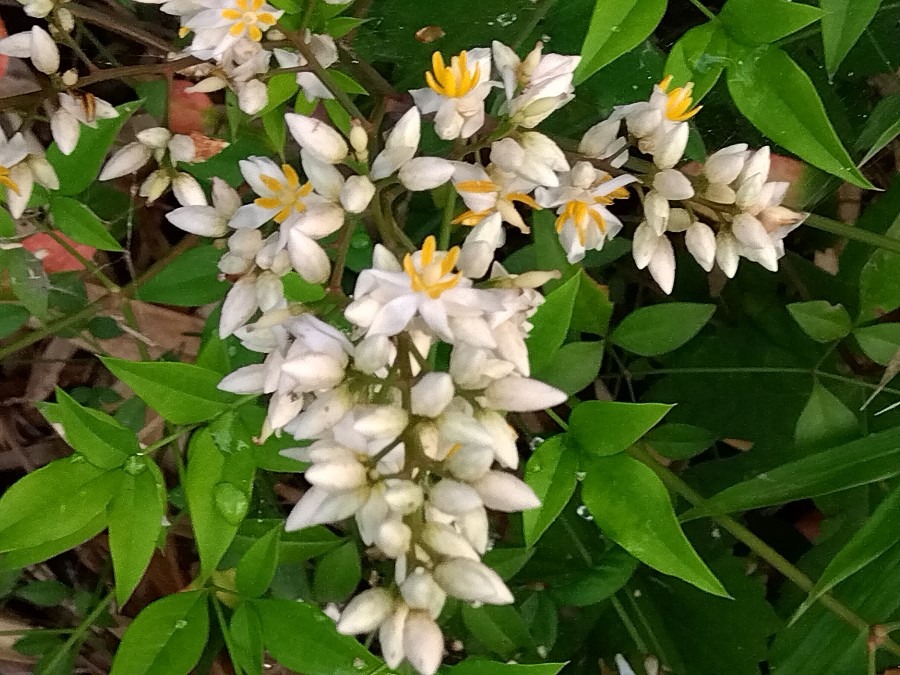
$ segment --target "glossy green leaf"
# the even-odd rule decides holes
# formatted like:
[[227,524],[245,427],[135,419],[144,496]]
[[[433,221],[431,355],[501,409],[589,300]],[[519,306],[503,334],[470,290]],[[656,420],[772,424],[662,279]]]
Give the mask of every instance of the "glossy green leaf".
[[553,356],[545,366],[538,370],[533,372],[533,377],[553,386],[571,395],[576,393],[591,385],[597,377],[601,364],[604,352],[604,342],[575,342],[563,345]]
[[689,543],[679,525],[666,489],[654,472],[643,463],[627,455],[621,455],[593,459],[582,485],[582,498],[598,526],[606,535],[643,563],[663,573],[678,577],[714,595],[728,597],[727,592]]
[[61,582],[55,579],[48,579],[31,582],[15,590],[15,597],[19,598],[37,606],[44,607],[51,607],[60,604],[71,596],[73,589]]
[[[325,554],[341,545],[344,541],[324,526],[312,526],[299,531],[282,533],[279,549],[279,564],[300,563]],[[283,527],[284,521],[280,519],[250,519],[242,522],[231,549],[239,555],[245,554],[252,545],[275,527]]]
[[866,152],[857,165],[863,166],[890,142],[900,134],[900,92],[895,92],[880,100],[870,114],[853,147],[856,153]]
[[[900,307],[900,274],[896,274],[900,266],[900,254],[882,249],[878,249],[872,253],[863,266],[859,276],[860,320],[867,321],[889,313]],[[889,227],[885,230],[885,235],[891,237],[900,237],[900,211],[894,215]]]
[[499,575],[505,580],[509,580],[517,574],[533,556],[535,552],[535,548],[503,548],[495,547],[485,553],[482,559],[484,563],[492,568]]
[[315,607],[309,604],[287,600],[264,599],[251,602],[262,620],[263,638],[267,651],[283,666],[301,673],[326,673],[330,675],[371,675],[387,672],[386,666],[353,637],[341,635],[335,630],[334,622]]
[[184,488],[201,563],[202,575],[208,577],[216,568],[217,564],[228,548],[238,529],[239,522],[230,522],[222,512],[216,498],[216,486],[225,482],[240,491],[248,499],[251,492],[255,466],[249,449],[236,450],[226,454],[217,448],[209,428],[204,428],[193,435],[189,444],[187,469],[184,481]]
[[166,596],[145,607],[129,626],[124,635],[114,658],[110,675],[187,675],[192,672],[204,649],[209,631],[209,620],[206,591],[199,590],[177,593]]
[[549,589],[559,604],[580,607],[584,607],[596,604],[610,597],[621,589],[633,575],[638,565],[638,560],[621,548],[616,547],[605,554],[588,569],[571,572],[548,580]]
[[597,0],[581,51],[581,61],[575,72],[574,82],[577,85],[617,58],[635,47],[651,34],[661,20],[667,5],[666,0]]
[[818,598],[886,552],[897,543],[897,524],[900,520],[900,487],[895,487],[841,550],[833,557],[809,594],[792,619],[792,623],[808,610]]
[[515,607],[509,605],[501,606],[486,605],[476,608],[464,604],[461,611],[463,622],[475,640],[491,651],[508,660],[520,649],[532,647],[532,639],[521,615]]
[[96,179],[108,152],[122,128],[134,112],[141,107],[143,101],[134,101],[116,107],[119,117],[97,121],[96,129],[81,125],[78,144],[70,155],[63,155],[54,143],[47,149],[46,158],[55,169],[59,179],[59,187],[56,192],[60,195],[67,196],[77,195],[90,186]]
[[50,541],[64,538],[91,524],[99,514],[103,514],[114,493],[120,479],[118,472],[97,468],[78,455],[54,461],[27,475],[8,488],[0,500],[0,552],[36,547]]
[[557,675],[567,664],[561,663],[522,664],[514,663],[503,663],[471,658],[446,670],[452,675]]
[[65,432],[65,440],[91,463],[102,469],[112,469],[122,466],[128,456],[140,452],[140,446],[136,434],[124,427],[106,413],[80,405],[62,389],[57,388],[56,395],[58,406],[57,411]]
[[264,594],[270,585],[278,563],[278,551],[282,527],[278,526],[256,541],[242,557],[237,567],[236,576],[236,583],[238,591],[243,595],[250,597],[258,597]]
[[30,316],[29,311],[24,307],[18,305],[8,304],[0,304],[0,339],[5,338],[16,331],[23,326]]
[[99,513],[86,524],[58,537],[49,538],[41,537],[41,543],[0,554],[0,571],[20,569],[36,563],[42,562],[63,552],[73,549],[97,535],[106,527],[107,523],[105,510]]
[[8,250],[0,250],[0,269],[5,268],[10,285],[14,294],[25,308],[33,315],[39,318],[43,318],[47,316],[50,287],[50,282],[40,261],[30,252],[23,248],[16,248]]
[[525,470],[525,481],[535,492],[541,501],[541,507],[523,512],[523,522],[525,541],[528,546],[533,546],[550,525],[557,519],[573,493],[577,482],[575,475],[578,468],[577,453],[566,447],[565,435],[558,435],[547,440],[539,446],[528,460]]
[[166,503],[166,486],[161,472],[152,459],[142,457],[132,471],[123,473],[120,485],[108,508],[109,531],[109,544],[116,584],[116,598],[119,605],[124,606],[134,589],[140,581],[149,564],[161,532]]
[[825,450],[782,465],[728,488],[695,507],[683,516],[684,520],[707,515],[714,515],[770,506],[800,499],[819,496],[893,477],[900,473],[900,428],[895,428]]
[[640,308],[625,317],[612,333],[610,339],[613,343],[630,352],[645,356],[655,356],[672,351],[682,346],[696,336],[712,316],[716,309],[714,305],[689,303],[664,303]]
[[135,362],[119,359],[100,357],[104,364],[111,372],[124,382],[143,400],[169,422],[183,424],[205,421],[227,410],[236,397],[232,394],[219,390],[217,386],[221,378],[219,374],[191,364],[176,362]]
[[138,299],[145,301],[180,306],[197,306],[215,302],[224,297],[230,287],[229,283],[218,279],[218,263],[223,251],[211,245],[204,245],[187,250],[172,261],[158,274],[140,287],[136,295]]
[[702,453],[713,445],[717,437],[709,431],[700,427],[688,424],[678,423],[662,424],[646,433],[645,439],[652,449],[659,454],[670,459],[688,459]]
[[728,0],[719,15],[728,33],[738,40],[750,44],[768,44],[787,36],[814,22],[822,16],[822,11],[815,7],[790,0]]
[[263,672],[263,665],[264,651],[261,619],[252,603],[243,602],[234,610],[229,627],[231,656],[234,663],[244,670],[247,675],[255,675]]
[[871,184],[858,170],[835,132],[815,87],[805,72],[783,50],[772,48],[760,55],[745,60],[742,66],[728,68],[728,87],[734,101],[741,113],[769,138],[813,165],[860,187],[871,188]]
[[50,202],[50,213],[54,226],[75,241],[99,249],[109,251],[123,251],[122,246],[112,237],[106,226],[90,208],[80,201],[69,197],[51,195]]
[[275,110],[283,103],[289,100],[297,93],[299,86],[297,82],[296,73],[278,73],[269,78],[266,84],[267,90],[267,104],[259,113],[260,116]]
[[362,576],[360,557],[355,543],[347,542],[324,556],[317,566],[313,587],[315,596],[320,603],[345,601],[358,585]]
[[282,284],[286,298],[293,301],[306,303],[313,302],[323,299],[326,295],[324,287],[319,284],[312,284],[301,277],[295,272],[292,271],[281,277]]
[[672,76],[672,86],[683,86],[688,82],[694,82],[692,97],[695,103],[701,100],[705,95],[717,82],[728,61],[728,39],[719,22],[708,22],[687,31],[671,48],[665,66],[665,73]]
[[671,409],[672,405],[655,403],[629,403],[609,401],[589,401],[576,406],[569,419],[569,435],[583,454],[594,456],[608,456],[622,452],[632,445],[658,423]]
[[884,365],[890,363],[900,348],[900,324],[894,323],[885,323],[854,330],[854,335],[864,353],[875,362]]
[[824,300],[793,303],[786,306],[791,315],[805,333],[818,342],[828,342],[846,337],[852,331],[852,321],[846,309],[840,304],[834,305]]
[[575,301],[570,328],[575,331],[588,333],[599,336],[605,336],[608,331],[609,322],[613,309],[613,305],[609,298],[609,293],[607,287],[600,284],[583,269],[580,272],[581,280]]
[[533,327],[526,341],[532,369],[538,370],[548,364],[562,345],[568,331],[581,276],[575,275],[546,296],[545,300],[530,319]]
[[821,19],[826,68],[830,76],[834,75],[841,63],[869,25],[881,4],[881,0],[820,0],[819,4],[823,12]]
[[860,426],[856,414],[852,411],[838,398],[820,383],[815,382],[809,400],[798,418],[795,433],[795,443],[800,448],[820,447],[830,447],[842,442],[846,442],[858,436]]

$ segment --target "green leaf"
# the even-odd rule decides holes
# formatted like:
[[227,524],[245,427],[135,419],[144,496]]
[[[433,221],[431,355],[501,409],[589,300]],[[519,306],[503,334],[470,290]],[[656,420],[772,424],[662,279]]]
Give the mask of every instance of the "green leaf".
[[128,627],[116,652],[110,675],[187,675],[193,671],[204,649],[209,631],[209,620],[206,591],[200,590],[177,593],[166,596],[145,607]]
[[122,466],[128,456],[140,452],[140,446],[136,434],[119,424],[115,419],[103,412],[80,405],[62,389],[57,388],[56,393],[59,417],[65,431],[65,440],[91,463],[102,469],[113,469]]
[[678,577],[714,595],[729,597],[727,592],[690,545],[679,525],[665,487],[653,471],[643,463],[626,454],[594,459],[582,486],[582,497],[595,522],[607,536],[645,564],[663,573]]
[[264,651],[261,619],[252,604],[244,602],[239,605],[234,612],[229,627],[229,633],[231,637],[231,655],[233,662],[245,671],[249,675],[255,675],[263,672],[263,665]]
[[328,553],[322,558],[317,567],[313,587],[316,599],[321,602],[339,602],[347,599],[357,586],[361,578],[361,565],[358,551],[354,542],[348,542]]
[[477,608],[467,605],[463,605],[461,613],[464,624],[474,638],[488,649],[506,659],[511,658],[519,649],[528,647],[532,645],[532,639],[521,615],[514,606],[493,606],[487,605]]
[[262,116],[277,109],[280,105],[293,97],[298,90],[299,86],[297,82],[295,73],[279,73],[272,76],[267,82],[267,87],[268,101],[265,107],[260,111],[259,115]]
[[[332,78],[339,87],[342,90],[346,93],[353,95],[359,94],[364,95],[368,94],[367,90],[360,84],[351,77],[342,72],[333,69],[330,73]],[[324,103],[328,103],[327,99]]]
[[66,551],[73,549],[99,534],[106,526],[106,514],[103,510],[95,516],[90,522],[60,537],[48,538],[41,537],[41,543],[28,547],[0,554],[0,570],[10,570],[23,568],[46,560]]
[[524,533],[526,545],[533,546],[550,525],[557,519],[574,492],[578,465],[577,454],[565,445],[565,435],[558,435],[547,440],[538,447],[528,461],[525,470],[525,481],[535,492],[541,501],[541,507],[523,512]]
[[515,663],[502,663],[474,658],[470,658],[446,670],[452,675],[556,675],[567,665],[564,663],[519,664]]
[[822,17],[822,11],[816,7],[789,0],[728,0],[719,15],[726,29],[735,39],[752,45],[772,43],[797,31]]
[[570,329],[576,331],[602,336],[606,336],[614,305],[610,302],[607,288],[593,279],[583,268],[580,272],[581,279],[573,310]]
[[895,428],[825,450],[779,466],[746,481],[733,485],[697,506],[682,516],[683,521],[708,515],[715,515],[769,506],[805,498],[815,497],[890,478],[900,474],[900,428]]
[[742,66],[728,68],[728,87],[734,101],[741,113],[763,133],[777,143],[817,167],[862,188],[871,189],[872,185],[858,170],[842,144],[829,120],[821,100],[812,82],[803,70],[783,50],[771,48],[760,56],[745,59]]
[[79,143],[70,155],[63,155],[54,143],[47,149],[46,158],[55,169],[60,183],[57,193],[64,196],[72,196],[81,193],[95,181],[106,156],[121,129],[135,111],[139,109],[143,102],[139,100],[117,106],[118,117],[110,119],[98,120],[96,129],[81,125]]
[[82,202],[72,198],[50,194],[50,213],[54,226],[74,240],[101,250],[112,251],[123,251],[122,246],[112,237],[107,228],[97,215]]
[[581,61],[575,72],[574,83],[579,84],[623,54],[634,48],[652,33],[662,18],[666,8],[666,0],[597,0],[581,51]]
[[284,117],[284,111],[276,109],[271,111],[260,114],[264,129],[268,138],[271,142],[272,149],[278,154],[283,156],[287,135],[287,129]]
[[880,100],[870,114],[853,147],[854,151],[857,153],[866,152],[857,165],[863,166],[900,133],[900,92],[895,92]]
[[629,403],[609,401],[589,401],[576,406],[569,419],[569,434],[582,452],[592,456],[608,456],[623,452],[632,445],[652,428],[674,407],[668,404],[650,403]]
[[527,563],[535,553],[535,549],[531,548],[496,548],[496,547],[484,553],[483,562],[490,567],[505,580],[508,580],[515,576]]
[[136,295],[137,299],[150,302],[181,306],[197,306],[215,302],[224,297],[230,287],[229,283],[218,280],[218,262],[223,252],[212,245],[204,245],[187,250],[172,261],[158,274],[140,287]]
[[669,423],[657,427],[647,432],[645,439],[653,450],[663,456],[672,459],[688,459],[702,453],[713,445],[717,437],[709,431],[700,427],[688,424],[678,423]]
[[331,675],[371,675],[386,672],[386,666],[354,638],[337,633],[333,622],[317,608],[309,604],[287,600],[264,599],[251,601],[262,621],[263,637],[267,651],[283,666],[302,673],[319,673]]
[[846,337],[852,331],[852,321],[846,309],[840,304],[834,305],[824,300],[788,304],[787,308],[791,315],[805,333],[818,342],[828,342]]
[[278,562],[278,552],[282,527],[280,525],[271,529],[269,533],[257,540],[243,556],[238,564],[236,574],[236,583],[238,591],[243,595],[250,597],[258,597],[264,594],[269,587],[274,576]]
[[116,600],[120,607],[124,605],[141,579],[148,566],[161,531],[166,503],[166,491],[164,479],[158,467],[152,459],[141,457],[140,463],[131,473],[123,473],[121,485],[108,507],[109,530],[109,544],[116,584]]
[[553,386],[571,395],[580,391],[594,382],[600,368],[604,351],[604,344],[601,340],[596,342],[575,342],[563,345],[553,356],[548,364],[533,373],[533,377]]
[[0,499],[0,552],[37,547],[50,541],[62,539],[79,531],[91,524],[99,514],[103,514],[117,487],[120,476],[118,472],[99,469],[77,455],[55,461],[27,475],[11,486]]
[[672,76],[672,86],[683,86],[688,82],[694,82],[692,97],[695,103],[700,101],[718,80],[728,60],[728,39],[719,22],[709,22],[688,30],[672,47],[665,65],[665,73]]
[[882,0],[820,0],[820,6],[823,12],[822,18],[822,32],[825,54],[825,64],[829,76],[833,76],[844,59],[875,16]]
[[17,248],[8,250],[0,250],[0,268],[5,267],[12,290],[16,297],[27,310],[36,317],[43,319],[47,314],[50,289],[50,283],[41,263],[32,253],[23,248]]
[[16,224],[10,213],[5,209],[0,209],[0,237],[5,238],[10,238],[16,236]]
[[843,402],[817,381],[815,381],[810,397],[797,422],[795,433],[795,444],[800,448],[820,447],[830,447],[857,437],[859,433],[859,421],[854,413],[845,406]]
[[326,295],[324,287],[319,284],[312,284],[303,279],[300,275],[292,271],[281,277],[285,297],[289,300],[305,303],[314,302],[323,299]]
[[[295,532],[282,532],[279,550],[279,564],[301,563],[335,549],[344,541],[326,528],[321,526],[314,526]],[[283,528],[284,523],[283,519],[250,519],[242,523],[233,543],[232,550],[238,554],[245,554],[253,544],[274,528]]]
[[0,339],[5,338],[16,331],[23,326],[28,319],[30,315],[29,311],[24,307],[18,305],[8,304],[0,304]]
[[830,561],[806,599],[793,616],[791,622],[793,623],[813,605],[818,598],[892,548],[897,543],[897,533],[896,526],[900,519],[900,485],[883,500],[863,525]]
[[620,547],[616,547],[605,554],[589,569],[566,573],[548,580],[550,591],[559,604],[580,607],[584,607],[596,604],[610,597],[624,587],[634,573],[638,565],[638,560]]
[[204,428],[192,436],[188,449],[188,463],[184,481],[184,489],[201,563],[202,576],[207,577],[214,571],[238,530],[239,521],[233,522],[223,514],[216,498],[216,486],[226,483],[241,493],[245,500],[249,501],[255,469],[249,448],[237,449],[227,454],[220,451],[213,439],[210,429]]
[[345,135],[349,135],[352,122],[349,113],[345,110],[341,104],[334,99],[327,99],[323,101],[323,105],[330,120],[333,124],[335,128]]
[[229,405],[237,397],[216,388],[221,378],[218,373],[189,364],[177,362],[132,362],[127,360],[101,357],[101,361],[113,374],[124,382],[143,400],[169,422],[176,424],[188,424],[208,420],[229,409]]
[[[900,266],[900,254],[882,249],[875,250],[862,267],[859,278],[860,313],[859,318],[863,321],[874,319],[891,312],[900,306],[900,275],[896,274]],[[900,236],[900,211],[894,215],[890,225],[885,232],[886,236],[893,237]]]
[[872,360],[882,365],[888,365],[900,349],[900,324],[894,323],[885,323],[858,329],[854,331],[854,335],[864,353]]
[[51,580],[35,581],[30,583],[20,588],[16,589],[15,596],[32,604],[42,607],[51,607],[60,604],[71,596],[73,589],[58,580],[50,579]]
[[531,319],[533,327],[526,341],[532,369],[538,370],[547,365],[564,342],[571,321],[576,296],[578,292],[580,277],[576,275],[548,294]]
[[687,303],[665,303],[637,309],[623,319],[610,336],[612,342],[630,352],[645,356],[655,356],[675,350],[695,337],[712,316],[716,309],[714,305]]
[[361,19],[353,17],[345,17],[341,16],[327,21],[325,32],[336,39],[343,37],[353,30],[366,22],[366,19]]

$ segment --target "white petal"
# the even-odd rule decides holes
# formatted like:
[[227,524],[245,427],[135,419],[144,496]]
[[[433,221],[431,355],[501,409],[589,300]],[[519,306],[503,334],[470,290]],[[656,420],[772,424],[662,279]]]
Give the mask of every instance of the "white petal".
[[193,176],[180,171],[172,182],[172,189],[177,201],[183,206],[203,206],[207,204],[205,193],[197,180]]
[[409,613],[409,609],[406,605],[401,603],[394,611],[382,624],[379,630],[379,642],[381,646],[382,655],[387,665],[392,669],[396,669],[404,659],[405,655],[403,644],[405,622]]
[[265,366],[262,364],[253,364],[253,365],[242,367],[224,377],[218,384],[219,389],[233,393],[240,394],[254,394],[263,392],[265,377]]
[[373,632],[390,615],[393,608],[393,597],[388,591],[382,588],[373,588],[359,594],[350,601],[342,613],[337,625],[338,632],[347,635],[352,635]]
[[228,233],[227,222],[218,216],[215,209],[209,206],[186,206],[174,210],[166,215],[167,220],[177,227],[190,233],[208,237],[221,237]]
[[414,415],[434,418],[440,415],[450,403],[455,393],[452,377],[447,373],[441,372],[431,372],[424,375],[411,389],[411,410]]
[[670,294],[674,285],[676,262],[672,245],[668,237],[662,236],[659,240],[655,251],[648,265],[648,269],[652,277],[666,294]]
[[443,635],[439,627],[426,613],[419,611],[411,611],[406,619],[403,634],[403,649],[410,664],[422,675],[435,675],[442,662],[444,645]]
[[466,484],[448,479],[443,479],[429,490],[428,501],[441,511],[452,514],[460,514],[481,507],[483,503],[479,493],[472,487]]
[[321,121],[302,115],[289,113],[285,115],[285,120],[292,135],[301,147],[307,150],[322,161],[331,164],[335,164],[344,160],[350,151],[346,142],[340,134],[330,126]]
[[732,225],[732,232],[739,242],[751,248],[758,249],[762,249],[771,246],[771,241],[767,231],[763,225],[758,219],[751,215],[746,213],[741,213],[736,216]]
[[487,566],[475,560],[456,558],[439,564],[434,571],[434,577],[437,582],[450,596],[458,598],[468,602],[480,602],[496,605],[506,605],[514,602],[513,596],[499,575]]
[[352,516],[363,504],[367,497],[367,490],[354,490],[343,492],[331,492],[318,487],[313,487],[305,493],[289,514],[284,529],[289,532],[299,530],[312,525],[338,522]]
[[51,132],[59,150],[65,155],[69,155],[76,147],[80,134],[80,125],[77,119],[60,107],[53,115],[50,122],[51,126]]
[[511,474],[500,471],[491,471],[473,485],[488,509],[506,512],[517,512],[539,507],[541,502],[530,486]]
[[48,75],[56,73],[60,65],[60,54],[55,41],[44,29],[38,26],[34,26],[31,30],[31,60],[36,69]]
[[375,186],[367,176],[351,176],[345,182],[340,193],[340,202],[344,209],[350,213],[358,214],[363,212],[368,206],[375,193]]
[[511,412],[524,412],[544,409],[559,405],[567,400],[567,395],[556,388],[534,379],[518,377],[508,377],[491,383],[485,390],[484,395],[487,403],[487,407]]
[[321,246],[298,229],[294,228],[290,232],[288,244],[288,250],[292,266],[304,280],[314,284],[323,283],[328,279],[330,268],[330,263],[327,255]]
[[232,334],[236,329],[245,324],[256,311],[258,307],[255,283],[253,279],[245,277],[237,281],[227,295],[222,307],[219,326],[219,337],[224,338]]
[[412,159],[403,165],[399,173],[399,179],[406,188],[412,191],[421,191],[433,189],[447,182],[453,177],[454,167],[450,161],[436,157],[419,157]]
[[151,150],[143,144],[138,142],[133,142],[125,146],[118,151],[108,160],[99,176],[99,180],[109,180],[133,173],[142,167],[150,158],[151,154]]
[[716,248],[716,239],[714,231],[707,225],[698,221],[692,224],[685,232],[685,244],[688,251],[705,271],[710,272],[715,262]]
[[681,200],[688,199],[694,195],[694,191],[690,181],[684,174],[675,169],[666,169],[656,174],[653,181],[653,187],[664,197],[669,200]]

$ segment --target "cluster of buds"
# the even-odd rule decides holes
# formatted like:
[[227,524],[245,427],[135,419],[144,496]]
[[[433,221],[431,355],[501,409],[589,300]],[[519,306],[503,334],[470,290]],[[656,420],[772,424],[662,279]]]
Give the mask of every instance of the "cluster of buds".
[[[398,260],[383,247],[376,247],[374,267],[360,273],[353,301],[343,313],[354,329],[346,335],[308,313],[285,317],[263,363],[245,367],[225,377],[219,387],[235,393],[272,395],[262,436],[277,431],[311,443],[282,453],[310,464],[305,475],[311,486],[286,519],[288,531],[355,517],[361,538],[375,556],[395,561],[393,578],[356,596],[339,615],[338,630],[348,634],[379,632],[382,652],[391,668],[406,659],[423,675],[435,673],[442,661],[444,640],[436,621],[448,596],[472,603],[509,604],[514,597],[498,575],[480,561],[490,545],[488,509],[513,513],[540,505],[534,491],[510,472],[519,466],[515,432],[505,419],[506,413],[539,410],[563,403],[566,394],[529,377],[525,338],[530,328],[528,318],[543,299],[533,287],[549,280],[549,272],[513,277],[496,264],[488,280],[477,284],[456,268],[461,250],[439,251],[430,236],[421,249]],[[452,348],[446,372],[433,367],[430,356],[440,341]]]

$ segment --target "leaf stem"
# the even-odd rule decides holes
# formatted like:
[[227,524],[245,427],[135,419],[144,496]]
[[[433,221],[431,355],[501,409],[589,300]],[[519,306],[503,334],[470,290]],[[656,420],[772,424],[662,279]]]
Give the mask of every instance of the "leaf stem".
[[886,236],[875,233],[828,218],[811,213],[806,219],[805,224],[820,230],[841,236],[847,239],[853,240],[896,253],[900,253],[900,239]]
[[82,639],[88,631],[99,618],[101,614],[105,611],[115,595],[115,591],[111,591],[101,599],[93,610],[74,630],[71,635],[61,647],[57,649],[49,662],[45,664],[44,672],[52,672],[57,665],[61,657],[72,649],[78,641]]
[[449,185],[447,200],[444,205],[440,230],[439,235],[438,250],[447,250],[449,246],[451,235],[451,226],[456,206],[457,196],[456,192],[452,185]]
[[699,0],[690,0],[690,2],[708,18],[712,21],[717,21],[718,17],[708,8]]
[[[752,550],[755,554],[808,594],[813,589],[815,584],[810,578],[738,521],[728,515],[712,516],[712,519]],[[649,466],[671,491],[681,496],[695,507],[705,501],[703,497],[673,472],[659,463],[644,447],[634,446],[627,453]],[[817,600],[835,615],[857,630],[868,632],[872,628],[870,624],[851,609],[829,594],[823,594]],[[881,645],[896,655],[900,655],[900,645],[889,639],[885,638]]]

